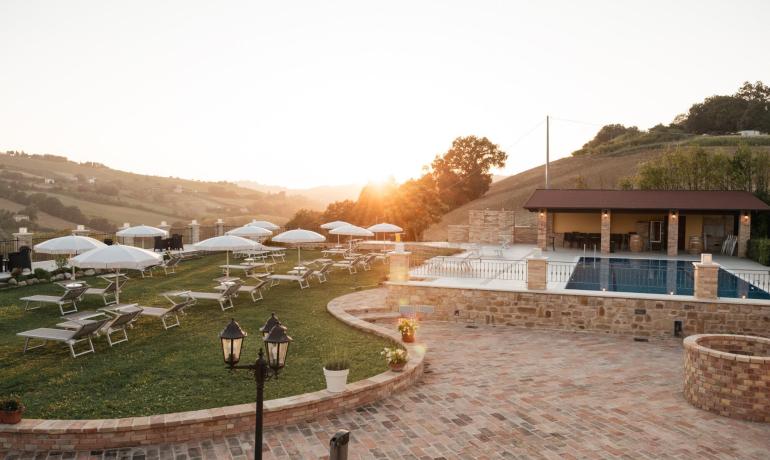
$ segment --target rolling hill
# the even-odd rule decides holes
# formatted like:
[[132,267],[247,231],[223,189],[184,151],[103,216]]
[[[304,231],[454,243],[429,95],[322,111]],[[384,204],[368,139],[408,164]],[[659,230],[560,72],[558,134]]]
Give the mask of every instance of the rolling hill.
[[[670,146],[655,145],[646,147],[642,146],[616,153],[576,156],[568,157],[551,162],[549,170],[551,188],[575,188],[579,186],[586,188],[601,188],[610,189],[617,188],[618,181],[623,177],[635,174],[640,163],[656,157],[668,150]],[[431,226],[424,234],[424,239],[428,241],[445,241],[447,237],[447,225],[468,224],[468,211],[483,209],[510,209],[518,211],[516,215],[517,224],[535,224],[535,215],[523,209],[523,205],[535,189],[544,187],[544,165],[495,181],[487,193],[481,197],[447,213],[439,222]],[[735,151],[735,146],[703,146],[708,151],[719,149],[728,152]],[[770,150],[768,146],[756,146],[751,148]]]
[[[322,209],[327,204],[316,196],[312,198],[283,191],[264,192],[242,187],[230,182],[210,182],[136,174],[117,170],[93,162],[77,163],[57,155],[33,155],[17,152],[0,153],[0,185],[3,189],[3,195],[0,199],[0,209],[15,213],[28,208],[32,196],[39,202],[43,199],[56,199],[60,204],[50,200],[46,209],[37,208],[35,224],[42,229],[59,230],[72,228],[78,224],[87,224],[89,220],[101,218],[101,226],[113,229],[122,223],[158,225],[162,220],[174,224],[197,219],[204,224],[222,218],[233,224],[244,223],[254,218],[272,220],[279,224],[284,223],[300,208]],[[80,217],[72,218],[79,213],[63,210],[71,205],[80,210]],[[14,229],[2,229],[7,233]]]

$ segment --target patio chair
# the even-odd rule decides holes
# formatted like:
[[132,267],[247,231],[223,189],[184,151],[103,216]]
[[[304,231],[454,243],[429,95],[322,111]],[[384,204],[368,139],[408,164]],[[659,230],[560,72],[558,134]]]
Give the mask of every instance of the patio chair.
[[158,267],[163,268],[165,275],[174,274],[177,267],[181,261],[181,258],[172,256],[168,259],[165,259],[162,264]]
[[366,271],[372,270],[371,269],[371,264],[374,260],[376,258],[376,254],[371,254],[371,253],[362,257],[358,260],[357,265],[361,267]]
[[[82,322],[77,330],[71,330],[51,328],[40,328],[18,333],[17,335],[25,338],[25,343],[23,352],[42,347],[49,341],[55,341],[65,343],[69,348],[73,358],[89,353],[93,353],[94,349],[92,341],[92,336],[104,326],[109,320],[108,320]],[[82,342],[88,342],[89,349],[79,352],[75,352],[75,345]],[[43,340],[42,344],[34,346],[30,346],[31,340]]]
[[300,275],[284,275],[280,274],[276,275],[271,275],[268,277],[271,281],[275,281],[277,285],[281,280],[292,281],[296,281],[299,283],[300,289],[305,289],[310,287],[309,279],[314,270],[306,270]]
[[[180,302],[174,302],[171,308],[154,307],[142,307],[141,316],[147,316],[156,317],[161,319],[164,329],[166,330],[180,325],[180,321],[178,315],[180,313],[185,314],[185,309],[195,304],[195,299],[191,298],[186,298]],[[174,323],[167,322],[167,320],[173,317],[175,321]]]
[[316,277],[320,284],[324,284],[327,280],[327,276],[330,272],[333,265],[333,263],[324,263],[320,269],[313,271],[312,276]]
[[[236,292],[239,293],[247,293],[251,296],[253,303],[263,299],[262,288],[268,286],[268,281],[264,279],[258,279],[257,285],[241,285]],[[224,285],[220,285],[215,288],[222,291],[226,290],[228,286]]]
[[[126,280],[121,281],[118,279],[112,279],[108,281],[108,285],[104,288],[89,288],[85,290],[84,295],[96,295],[101,296],[103,300],[105,305],[108,305],[115,302],[116,294],[117,290],[122,290],[122,286],[125,284]],[[112,297],[112,301],[108,301],[108,297]]]
[[[76,303],[89,288],[86,284],[81,287],[67,289],[62,296],[42,295],[36,295],[24,297],[19,299],[26,302],[25,307],[25,311],[39,308],[39,305],[34,307],[30,307],[30,303],[36,304],[49,303],[54,303],[58,306],[62,315],[64,315],[78,311]],[[64,311],[64,305],[71,305],[72,309]]]
[[[234,307],[232,299],[236,295],[238,290],[242,284],[241,282],[234,282],[221,292],[207,292],[185,291],[179,294],[185,297],[197,300],[212,300],[218,302],[222,310],[223,311]],[[229,303],[229,307],[225,305]]]

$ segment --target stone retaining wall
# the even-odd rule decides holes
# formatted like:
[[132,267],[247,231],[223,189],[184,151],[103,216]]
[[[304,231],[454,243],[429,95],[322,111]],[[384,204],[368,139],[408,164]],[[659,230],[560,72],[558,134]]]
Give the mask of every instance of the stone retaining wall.
[[684,340],[684,394],[686,399],[695,406],[727,417],[758,422],[770,422],[770,339],[735,335],[694,335]]
[[[116,419],[84,420],[60,420],[26,419],[16,425],[0,425],[0,450],[46,451],[67,450],[92,450],[169,443],[177,443],[195,439],[219,437],[255,430],[255,404],[242,404],[233,406],[185,412]],[[299,422],[312,419],[324,414],[336,413],[380,400],[414,383],[423,375],[424,347],[412,344],[403,344],[408,350],[410,360],[403,372],[385,372],[364,380],[348,384],[344,392],[333,394],[323,390],[296,396],[266,401],[264,405],[264,426],[272,426]],[[352,327],[400,342],[400,335],[394,329],[372,324],[351,315],[344,310],[345,295],[331,301],[327,307],[330,313]]]
[[393,309],[405,304],[434,306],[437,319],[451,320],[456,311],[500,324],[536,328],[595,331],[641,338],[661,338],[673,336],[675,320],[682,320],[684,335],[708,333],[734,333],[770,337],[770,306],[709,301],[672,299],[668,300],[626,298],[607,295],[599,296],[520,291],[500,291],[465,288],[433,287],[412,282],[408,284],[400,283],[389,283],[388,304]]

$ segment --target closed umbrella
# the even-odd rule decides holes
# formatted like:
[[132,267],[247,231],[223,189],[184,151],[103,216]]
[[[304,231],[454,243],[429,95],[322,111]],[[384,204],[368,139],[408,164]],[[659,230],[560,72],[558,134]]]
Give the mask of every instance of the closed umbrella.
[[393,224],[387,223],[380,223],[371,226],[367,228],[369,230],[375,233],[399,233],[404,232],[402,228]]
[[297,244],[298,254],[298,265],[301,261],[301,248],[298,244],[305,243],[316,243],[325,241],[326,239],[323,235],[309,230],[299,229],[294,229],[282,233],[272,238],[273,241],[281,243]]
[[[70,259],[70,263],[74,266],[82,268],[103,269],[115,269],[118,278],[120,274],[120,269],[128,269],[143,270],[150,266],[158,264],[162,261],[162,255],[143,249],[132,246],[115,244],[94,249],[83,253]],[[119,303],[119,289],[116,289],[116,303]]]
[[[116,236],[121,237],[145,238],[156,237],[158,236],[163,237],[168,237],[168,231],[154,227],[145,225],[137,225],[139,226],[127,227],[116,232]],[[142,246],[144,243],[142,239]]]
[[374,233],[364,228],[353,225],[345,225],[347,226],[338,227],[330,231],[331,234],[341,235],[345,235],[350,236],[350,247],[352,250],[352,239],[354,236],[363,237],[369,237],[374,236]]
[[[350,225],[352,225],[347,222],[337,220],[339,221],[335,221],[323,224],[320,227],[323,229],[328,230],[332,230],[336,228]],[[337,235],[337,242],[339,245],[339,235]]]
[[255,226],[265,228],[265,229],[273,231],[280,230],[279,226],[271,222],[262,220],[251,220],[253,221],[245,225],[250,226]]
[[[224,235],[207,239],[193,245],[194,249],[205,251],[211,251],[215,252],[220,251],[226,251],[226,265],[229,266],[229,251],[237,251],[254,249],[258,247],[258,243],[236,235]],[[226,276],[229,276],[229,267],[226,270]]]
[[[36,245],[32,248],[37,252],[47,254],[61,254],[73,256],[98,248],[107,246],[102,242],[86,236],[72,235],[50,239]],[[73,280],[75,277],[75,268],[73,264],[72,269]]]

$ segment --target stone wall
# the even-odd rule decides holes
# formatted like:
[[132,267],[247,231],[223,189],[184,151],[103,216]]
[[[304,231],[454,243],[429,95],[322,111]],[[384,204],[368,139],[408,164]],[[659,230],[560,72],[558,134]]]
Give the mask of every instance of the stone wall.
[[448,225],[448,242],[453,243],[460,243],[469,242],[469,233],[470,225]]
[[727,417],[758,422],[770,422],[770,339],[733,335],[695,335],[685,339],[684,378],[684,394],[686,399],[695,406]]
[[497,210],[471,210],[469,213],[469,242],[475,243],[496,244],[500,244],[501,240],[501,235],[506,235],[512,237],[515,220],[515,211]]
[[396,310],[398,304],[433,305],[438,319],[451,319],[457,310],[501,323],[515,326],[578,331],[594,331],[640,338],[663,338],[673,336],[674,320],[682,320],[684,335],[708,333],[734,333],[770,337],[770,306],[710,301],[667,299],[636,299],[604,295],[579,295],[556,293],[517,291],[500,291],[460,288],[434,287],[411,284],[389,284],[388,305]]

